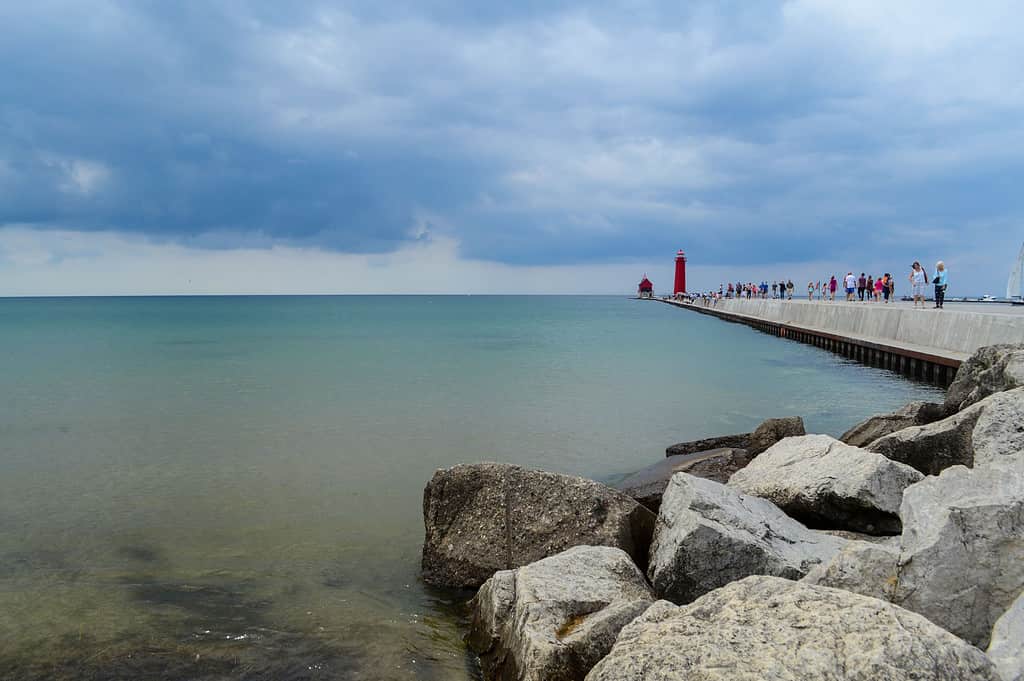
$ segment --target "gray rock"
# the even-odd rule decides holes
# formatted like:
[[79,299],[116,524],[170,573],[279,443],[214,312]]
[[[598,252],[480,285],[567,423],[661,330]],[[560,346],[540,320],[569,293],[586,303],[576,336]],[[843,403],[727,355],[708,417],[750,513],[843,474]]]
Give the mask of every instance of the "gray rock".
[[759,681],[763,680],[820,681],[1000,681],[994,666],[983,653],[923,618],[883,601],[839,590],[763,576],[746,578],[705,595],[688,606],[679,607],[660,601],[623,629],[611,652],[586,676],[587,681]]
[[636,500],[654,512],[658,512],[662,496],[672,475],[678,472],[686,472],[697,477],[701,477],[725,483],[733,473],[749,463],[750,458],[744,449],[723,448],[689,455],[669,457],[622,480],[615,487]]
[[729,435],[675,444],[666,449],[666,456],[688,455],[711,450],[727,448],[746,450],[751,457],[756,456],[780,440],[786,437],[804,435],[805,430],[802,418],[798,416],[766,419],[751,433]]
[[793,579],[800,579],[815,565],[829,560],[846,543],[842,539],[809,530],[766,500],[742,494],[727,486],[679,472],[672,478],[664,495],[652,546],[648,575],[659,597],[679,603],[687,603],[707,592],[749,575],[772,575]]
[[805,583],[841,589],[855,593],[890,601],[897,583],[899,546],[860,541],[851,541],[828,562],[815,567],[801,581]]
[[691,455],[713,450],[726,449],[746,449],[750,441],[750,433],[739,434],[722,436],[674,444],[666,448],[666,457]]
[[896,587],[892,599],[894,603],[921,614],[949,631],[982,648],[986,646],[995,621],[1005,612],[1024,587],[1024,468],[977,468],[973,470],[958,466],[947,469],[939,477],[929,477],[907,488],[901,510],[904,526]]
[[758,426],[751,435],[748,452],[751,457],[756,457],[785,438],[802,436],[806,434],[804,423],[802,418],[798,416],[768,419]]
[[942,404],[917,401],[909,403],[895,412],[871,416],[844,433],[839,439],[843,442],[852,446],[864,447],[880,438],[908,427],[926,425],[941,419],[947,415]]
[[496,572],[528,564],[577,545],[616,546],[630,554],[641,566],[645,565],[655,518],[653,513],[622,493],[595,482],[576,477],[526,469],[506,464],[482,463],[462,465],[436,472],[424,491],[425,540],[422,557],[423,579],[430,584],[458,588],[476,588]]
[[1024,593],[1022,593],[1005,613],[997,620],[992,633],[991,642],[987,651],[988,656],[996,665],[1004,681],[1024,681]]
[[922,479],[923,475],[909,466],[888,459],[880,454],[847,445],[827,435],[807,435],[800,437],[790,437],[774,445],[732,476],[728,484],[741,492],[769,500],[793,517],[813,527],[854,530],[875,534],[898,534],[902,526],[898,514],[904,488]]
[[627,554],[617,548],[580,546],[515,570],[498,572],[484,584],[470,605],[473,613],[468,643],[479,655],[486,677],[508,681],[559,681],[582,680],[590,669],[609,652],[622,627],[646,610],[655,599],[643,576]]
[[953,415],[929,425],[910,427],[883,437],[869,444],[866,448],[899,462],[905,463],[928,475],[936,475],[946,468],[953,465],[978,466],[1020,466],[1024,455],[1024,387],[996,393]]
[[958,411],[978,402],[992,394],[1024,386],[1024,344],[1004,344],[982,347],[960,366],[955,379],[948,389],[945,401],[947,413]]

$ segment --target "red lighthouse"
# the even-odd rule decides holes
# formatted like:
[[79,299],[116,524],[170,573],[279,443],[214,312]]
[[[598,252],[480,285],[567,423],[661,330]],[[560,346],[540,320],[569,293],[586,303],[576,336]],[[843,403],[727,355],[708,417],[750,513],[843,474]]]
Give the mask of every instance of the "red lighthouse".
[[673,294],[686,293],[686,258],[683,250],[678,250],[675,260],[675,276]]

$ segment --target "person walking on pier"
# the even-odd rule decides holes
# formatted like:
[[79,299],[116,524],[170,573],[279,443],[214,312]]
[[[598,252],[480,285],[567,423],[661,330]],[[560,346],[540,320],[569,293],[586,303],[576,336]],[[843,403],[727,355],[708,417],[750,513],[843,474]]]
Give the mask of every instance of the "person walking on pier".
[[919,303],[922,310],[925,306],[925,287],[928,283],[928,278],[926,273],[918,261],[914,261],[913,266],[908,279],[912,287],[912,293],[914,304],[914,308],[917,310]]
[[832,274],[829,284],[830,302],[834,302],[837,288],[838,284],[836,277]]
[[809,302],[813,301],[815,289],[815,285],[813,281],[809,281],[807,287],[807,293]]
[[874,298],[876,303],[880,302],[883,290],[884,283],[884,279],[880,276],[875,280],[874,287]]
[[846,300],[851,303],[854,299],[854,293],[856,289],[856,278],[851,271],[846,275],[845,280]]
[[866,287],[865,292],[867,301],[869,302],[873,301],[874,281],[873,275],[867,275]]
[[787,297],[788,300],[792,300],[795,288],[794,282],[790,279],[786,283]]
[[948,275],[943,261],[938,261],[936,267],[933,278],[935,290],[935,309],[943,309],[944,304],[945,292],[947,287]]
[[864,295],[866,288],[867,283],[867,279],[863,271],[860,276],[857,280],[857,292],[858,298],[862,303],[864,300]]

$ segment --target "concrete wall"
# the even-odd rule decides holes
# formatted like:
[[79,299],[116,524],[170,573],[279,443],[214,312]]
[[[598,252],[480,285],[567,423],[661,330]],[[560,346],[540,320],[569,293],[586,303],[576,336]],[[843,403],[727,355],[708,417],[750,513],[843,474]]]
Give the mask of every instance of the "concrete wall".
[[968,355],[980,347],[1000,343],[1024,343],[1024,319],[1022,315],[928,309],[924,310],[895,305],[848,303],[837,301],[832,303],[771,300],[722,299],[714,306],[715,310],[867,340],[888,341]]

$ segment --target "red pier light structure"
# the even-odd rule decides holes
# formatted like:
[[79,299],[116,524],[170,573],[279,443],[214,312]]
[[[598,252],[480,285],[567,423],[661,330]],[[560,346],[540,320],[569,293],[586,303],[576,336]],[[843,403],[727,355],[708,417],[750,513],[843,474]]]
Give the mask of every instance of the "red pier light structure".
[[676,255],[675,262],[675,276],[673,294],[686,293],[686,258],[683,250],[679,250]]

